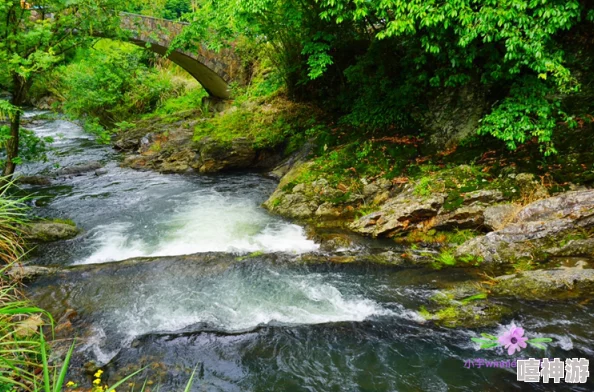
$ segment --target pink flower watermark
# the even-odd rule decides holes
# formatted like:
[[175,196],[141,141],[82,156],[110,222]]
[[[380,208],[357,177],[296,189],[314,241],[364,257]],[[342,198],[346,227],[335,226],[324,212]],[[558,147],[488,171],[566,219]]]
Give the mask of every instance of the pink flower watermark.
[[471,340],[480,344],[480,349],[485,349],[502,346],[507,350],[508,355],[512,355],[516,352],[520,352],[521,350],[526,348],[528,344],[539,349],[546,349],[545,343],[553,342],[551,338],[535,338],[529,339],[524,336],[524,328],[513,326],[498,337],[484,333],[481,334],[482,338],[472,338]]
[[514,326],[498,338],[498,342],[506,348],[508,352],[508,355],[512,355],[516,351],[520,352],[522,349],[528,347],[526,342],[528,339],[522,335],[524,335],[524,329]]

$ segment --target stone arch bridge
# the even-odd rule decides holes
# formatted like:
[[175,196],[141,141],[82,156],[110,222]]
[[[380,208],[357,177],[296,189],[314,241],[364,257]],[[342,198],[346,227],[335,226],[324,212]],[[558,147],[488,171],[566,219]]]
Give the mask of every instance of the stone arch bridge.
[[[225,48],[217,52],[210,50],[204,45],[197,45],[197,49],[190,51],[174,50],[166,57],[189,73],[205,88],[210,95],[222,99],[230,99],[229,82],[234,81],[240,81],[246,78],[244,74],[245,70],[239,58],[232,49]],[[129,13],[120,13],[121,27],[131,33],[129,41],[164,56],[169,49],[173,40],[183,29],[186,23],[173,21]]]

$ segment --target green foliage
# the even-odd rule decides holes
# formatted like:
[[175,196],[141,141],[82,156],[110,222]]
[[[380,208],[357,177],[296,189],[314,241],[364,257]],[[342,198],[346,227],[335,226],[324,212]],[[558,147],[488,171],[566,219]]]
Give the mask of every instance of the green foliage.
[[[151,112],[151,116],[156,115],[164,117],[172,116],[178,113],[203,107],[202,100],[209,95],[207,93],[204,89],[197,87],[187,91],[182,95],[169,98],[162,102],[152,114]],[[207,108],[204,106],[203,114],[207,114]]]
[[[21,128],[20,133],[18,155],[11,160],[16,164],[20,164],[33,161],[46,159],[46,155],[50,148],[50,144],[54,141],[52,137],[37,137],[34,132]],[[0,125],[0,148],[3,149],[11,137],[9,127]],[[5,163],[5,158],[4,154],[0,153],[0,167],[4,167]]]
[[218,141],[229,142],[238,137],[246,137],[250,139],[256,149],[284,147],[284,153],[290,153],[299,148],[306,140],[308,130],[314,129],[316,120],[315,113],[311,107],[291,102],[281,97],[276,97],[270,104],[262,106],[245,105],[236,105],[223,113],[199,122],[195,127],[194,140],[198,141],[206,137],[211,137]]
[[144,53],[142,49],[126,44],[103,40],[93,48],[80,50],[71,64],[59,68],[53,75],[59,78],[58,90],[64,98],[62,109],[71,117],[84,119],[85,128],[94,133],[102,135],[102,128],[110,128],[132,116],[150,112],[156,109],[159,104],[184,92],[185,86],[180,83],[174,83],[172,79],[145,64]]
[[178,38],[177,46],[184,47],[198,40],[215,49],[225,47],[238,36],[247,38],[258,50],[258,55],[267,57],[282,77],[291,96],[327,99],[334,110],[342,114],[341,123],[383,135],[399,130],[418,132],[418,116],[427,110],[426,98],[431,89],[483,83],[494,103],[492,112],[482,121],[480,132],[501,139],[512,149],[533,138],[542,145],[542,152],[546,155],[556,152],[551,136],[558,122],[572,120],[559,106],[559,94],[569,94],[577,90],[578,84],[569,69],[560,39],[563,33],[593,19],[594,10],[589,2],[577,0],[508,1],[450,0],[443,1],[397,0],[374,2],[339,0],[285,0],[237,2],[233,0],[202,0],[195,12],[186,17],[192,23]]
[[575,127],[575,122],[562,111],[559,98],[552,98],[554,91],[551,86],[547,86],[544,81],[540,81],[535,78],[524,78],[519,82],[514,84],[508,96],[494,108],[492,112],[482,119],[481,125],[478,130],[478,134],[490,134],[504,141],[510,150],[516,149],[518,145],[525,142],[531,138],[535,138],[546,156],[557,152],[552,143],[553,132],[558,121],[568,121]]
[[17,107],[11,104],[10,102],[0,99],[0,120],[11,119],[21,110]]
[[414,192],[417,196],[421,196],[426,197],[431,195],[433,191],[432,186],[432,184],[434,180],[430,177],[422,177],[417,183],[414,188]]
[[[11,104],[14,110],[25,104],[31,86],[34,79],[55,68],[57,64],[64,60],[66,53],[74,48],[86,45],[97,32],[107,35],[115,35],[119,30],[118,15],[121,3],[114,0],[92,1],[77,1],[47,0],[42,3],[42,10],[23,6],[28,3],[17,0],[1,0],[0,5],[0,37],[0,80],[11,93]],[[11,175],[20,159],[19,154],[19,140],[20,116],[18,112],[9,114],[11,121],[10,139],[4,141],[6,156],[3,174]],[[6,104],[2,104],[0,116],[4,116],[9,108]]]
[[436,262],[435,267],[440,268],[444,266],[455,266],[457,261],[455,256],[452,250],[450,249],[444,249],[436,256],[432,256],[432,259]]
[[128,12],[146,15],[172,20],[178,19],[184,15],[191,11],[190,1],[186,0],[158,0],[154,1],[142,0],[134,0],[125,3],[125,10]]

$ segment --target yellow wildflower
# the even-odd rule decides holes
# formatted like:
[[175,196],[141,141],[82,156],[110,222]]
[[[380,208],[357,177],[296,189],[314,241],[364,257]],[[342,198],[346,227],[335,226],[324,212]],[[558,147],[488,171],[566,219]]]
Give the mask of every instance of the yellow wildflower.
[[103,373],[103,370],[99,369],[94,375],[95,378],[100,378]]
[[102,382],[101,381],[100,379],[95,379],[93,382],[93,384],[98,385]]
[[73,381],[68,381],[66,384],[67,387],[72,387],[76,385]]

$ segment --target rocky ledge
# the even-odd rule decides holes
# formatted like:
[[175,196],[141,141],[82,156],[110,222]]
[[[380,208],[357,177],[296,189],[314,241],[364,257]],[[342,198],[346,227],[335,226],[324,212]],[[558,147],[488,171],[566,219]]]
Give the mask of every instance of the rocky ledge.
[[136,128],[122,132],[115,137],[114,148],[128,153],[121,166],[142,170],[153,170],[165,173],[182,173],[189,172],[210,173],[239,170],[271,170],[282,158],[280,153],[274,149],[262,148],[256,148],[252,140],[245,137],[238,137],[228,141],[223,141],[210,137],[204,137],[198,140],[193,139],[193,130],[198,120],[192,120],[191,112],[188,118],[184,118],[174,123],[164,123],[157,120],[140,122]]
[[470,240],[458,248],[456,252],[459,256],[466,255],[472,255],[480,258],[487,262],[513,262],[521,258],[538,259],[543,259],[549,256],[594,256],[594,238],[589,238],[589,229],[594,228],[594,190],[585,190],[565,193],[533,202],[506,217],[503,221],[508,221],[500,229]]

